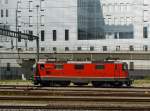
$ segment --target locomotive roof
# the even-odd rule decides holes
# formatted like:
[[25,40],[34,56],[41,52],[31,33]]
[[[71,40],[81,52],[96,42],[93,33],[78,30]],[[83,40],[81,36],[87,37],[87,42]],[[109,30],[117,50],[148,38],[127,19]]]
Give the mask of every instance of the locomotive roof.
[[69,63],[80,64],[84,64],[97,63],[124,63],[120,61],[44,61],[42,62],[38,62],[39,64],[50,63]]

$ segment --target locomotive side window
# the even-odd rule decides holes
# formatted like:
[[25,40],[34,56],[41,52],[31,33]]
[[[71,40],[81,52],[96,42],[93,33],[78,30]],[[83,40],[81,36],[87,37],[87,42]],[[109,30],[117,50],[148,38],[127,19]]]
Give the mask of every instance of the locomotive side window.
[[123,64],[122,67],[123,70],[128,70],[128,65],[127,64]]
[[95,68],[99,70],[101,70],[105,69],[105,66],[103,65],[96,65]]
[[44,70],[44,64],[41,64],[40,66],[40,70]]
[[55,68],[60,70],[63,69],[63,65],[61,64],[56,64]]
[[75,67],[75,69],[79,70],[83,70],[84,69],[84,65],[82,64],[76,64]]

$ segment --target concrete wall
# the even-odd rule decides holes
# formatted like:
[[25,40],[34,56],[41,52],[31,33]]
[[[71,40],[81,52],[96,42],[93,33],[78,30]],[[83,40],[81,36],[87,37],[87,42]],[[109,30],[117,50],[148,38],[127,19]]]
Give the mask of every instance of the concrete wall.
[[[150,1],[148,0],[93,0],[95,2],[91,2],[92,0],[43,0],[45,1],[38,0],[34,0],[30,1],[26,0],[8,0],[8,5],[4,0],[0,0],[0,10],[4,10],[4,17],[0,17],[0,22],[3,26],[7,24],[10,25],[11,30],[16,30],[16,17],[18,22],[17,30],[21,31],[25,33],[29,33],[29,31],[33,31],[33,35],[40,35],[40,48],[45,49],[40,52],[56,52],[58,53],[64,51],[67,46],[71,52],[76,51],[81,47],[81,51],[90,51],[90,47],[94,47],[94,51],[98,52],[102,52],[105,45],[107,48],[107,52],[115,51],[118,48],[123,51],[125,50],[128,51],[130,46],[133,46],[134,50],[144,50],[144,47],[147,46],[149,52],[150,50],[150,27],[149,23],[150,23],[149,15],[150,11],[149,9]],[[27,50],[32,51],[36,49],[36,45],[35,41],[26,41],[22,40],[21,42],[16,42],[16,39],[13,39],[13,44],[14,46],[18,45],[18,48],[22,48],[23,50]],[[78,40],[79,28],[83,29],[87,31],[87,33],[91,31],[91,36],[89,38],[91,39],[94,34],[93,40],[82,40]],[[146,70],[143,74],[148,73],[149,68],[149,64],[145,65],[145,61],[139,61],[133,60],[134,64],[138,66],[134,69],[141,70],[139,69]],[[5,47],[2,50],[11,48],[11,39],[6,39],[6,37],[0,36],[0,38],[4,38],[7,40],[3,41],[4,40],[0,39],[0,43]],[[122,32],[129,32],[129,31],[133,32],[133,37],[129,38],[129,37],[123,39],[119,39],[119,33]],[[148,37],[146,38],[143,37],[143,27],[147,27],[148,31]],[[69,39],[67,42],[65,39],[65,31],[67,28],[69,31]],[[45,40],[41,42],[41,30],[45,30]],[[57,30],[57,40],[53,42],[53,30]],[[9,12],[9,16],[7,18],[5,12],[7,8]],[[104,38],[99,37],[101,32],[105,34]],[[58,50],[53,51],[54,47]],[[2,61],[2,64],[5,64],[5,61]],[[39,8],[35,7],[39,4]],[[130,63],[130,60],[126,61]],[[17,9],[17,14],[15,13]],[[116,38],[114,37],[116,33]],[[140,63],[142,65],[137,65]],[[141,71],[135,72],[137,73]]]

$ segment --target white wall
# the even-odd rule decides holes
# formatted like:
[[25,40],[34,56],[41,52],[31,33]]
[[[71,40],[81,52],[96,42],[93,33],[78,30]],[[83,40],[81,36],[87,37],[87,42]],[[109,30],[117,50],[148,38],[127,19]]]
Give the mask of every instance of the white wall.
[[[64,50],[64,47],[70,47],[70,50],[76,50],[78,46],[79,47],[89,47],[84,49],[87,50],[90,46],[94,46],[97,51],[102,51],[102,46],[108,46],[109,51],[117,49],[116,48],[116,46],[120,46],[122,51],[123,50],[127,50],[129,49],[129,45],[134,45],[136,51],[137,50],[143,50],[143,45],[149,45],[150,33],[150,29],[149,32],[149,36],[147,39],[143,39],[143,26],[148,26],[149,28],[149,21],[148,16],[145,15],[147,14],[143,14],[143,10],[149,10],[148,6],[143,6],[143,0],[101,0],[101,7],[103,7],[103,13],[105,20],[105,24],[108,25],[121,25],[119,26],[133,25],[134,35],[134,39],[114,39],[114,35],[113,34],[109,35],[109,34],[106,35],[106,39],[102,40],[77,40],[78,33],[77,14],[77,0],[46,0],[41,4],[40,0],[33,0],[33,2],[30,7],[32,11],[33,12],[29,12],[29,1],[25,0],[18,0],[22,2],[18,4],[18,10],[22,12],[18,12],[18,24],[22,26],[18,28],[24,32],[25,31],[32,30],[36,36],[37,32],[37,10],[36,5],[40,6],[38,13],[39,21],[39,32],[40,34],[40,30],[45,30],[45,40],[44,42],[40,41],[40,46],[45,48],[48,51],[54,47],[57,47],[60,51]],[[9,4],[1,4],[1,8],[5,9],[8,8],[9,10],[9,17],[7,18],[0,18],[0,20],[4,23],[7,21],[11,26],[11,30],[15,30],[15,22],[16,16],[15,11],[17,7],[17,0],[9,0]],[[57,30],[57,41],[53,41],[52,38],[52,30]],[[69,41],[65,41],[65,29],[69,29],[69,37],[70,37]],[[33,47],[35,48],[36,45],[34,40],[34,42],[27,42],[28,48]],[[19,43],[18,42],[18,46],[23,47],[25,46],[25,42],[23,41]],[[31,16],[32,20],[30,21],[32,26],[33,27],[29,27],[29,16]],[[144,4],[150,4],[150,1],[146,0],[144,0]],[[41,25],[41,16],[43,16],[44,21]],[[148,20],[148,22],[144,24],[143,20]],[[106,26],[106,31],[108,30],[107,27]],[[45,26],[40,26],[43,24]],[[110,29],[109,29],[110,32],[112,30]],[[15,40],[14,43],[15,45]]]

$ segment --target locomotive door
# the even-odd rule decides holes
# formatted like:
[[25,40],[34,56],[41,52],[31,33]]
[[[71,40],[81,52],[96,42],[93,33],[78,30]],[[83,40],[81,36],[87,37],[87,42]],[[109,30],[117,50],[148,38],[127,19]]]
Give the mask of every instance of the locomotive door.
[[120,78],[120,66],[117,64],[115,64],[115,77],[116,79]]

